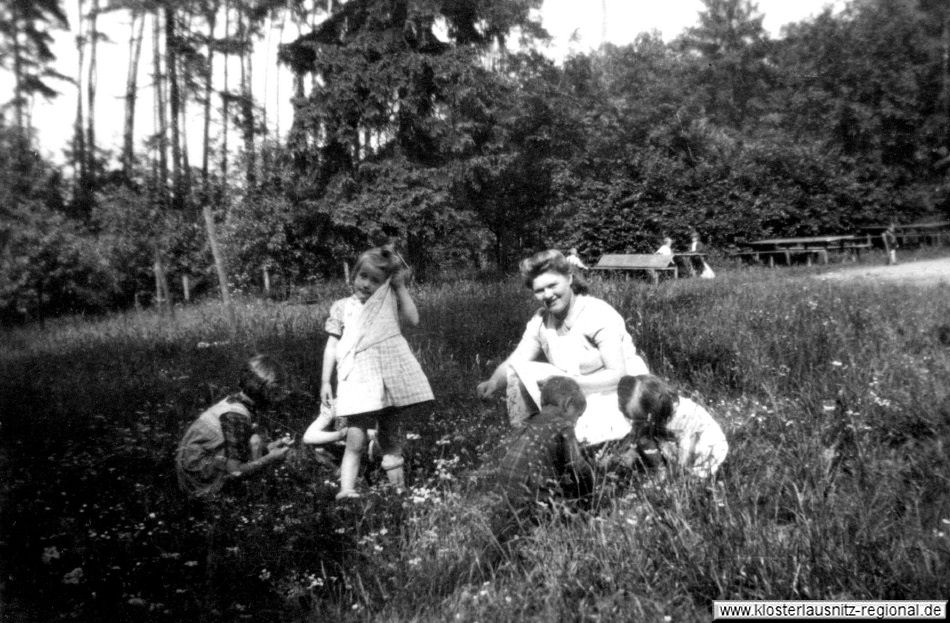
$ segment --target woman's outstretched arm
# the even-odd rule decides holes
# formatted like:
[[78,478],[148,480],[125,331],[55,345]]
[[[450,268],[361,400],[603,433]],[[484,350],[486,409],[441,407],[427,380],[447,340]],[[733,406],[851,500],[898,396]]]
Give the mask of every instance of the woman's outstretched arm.
[[524,362],[537,360],[542,351],[535,340],[527,340],[523,337],[521,341],[512,354],[497,366],[488,380],[478,384],[476,390],[479,397],[483,399],[488,399],[497,392],[504,390],[507,386],[507,377],[510,362]]

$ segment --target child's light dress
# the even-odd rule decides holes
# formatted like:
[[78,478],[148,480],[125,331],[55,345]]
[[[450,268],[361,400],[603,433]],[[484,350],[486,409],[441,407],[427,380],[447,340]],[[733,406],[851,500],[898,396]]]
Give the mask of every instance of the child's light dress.
[[335,416],[340,417],[379,411],[388,407],[402,407],[434,399],[430,384],[400,331],[396,298],[387,280],[364,304],[355,295],[336,301],[332,306],[325,326],[327,333],[340,337],[337,349],[337,386],[335,406]]
[[716,472],[726,457],[728,450],[728,444],[723,430],[705,408],[688,398],[680,397],[666,429],[674,439],[660,442],[659,447],[668,464],[677,466],[678,468],[698,477],[708,477]]

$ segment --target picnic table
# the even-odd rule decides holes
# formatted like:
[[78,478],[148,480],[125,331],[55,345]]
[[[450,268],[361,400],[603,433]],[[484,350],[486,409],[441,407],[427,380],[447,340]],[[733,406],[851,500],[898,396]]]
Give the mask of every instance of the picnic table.
[[867,249],[871,247],[870,237],[850,235],[822,235],[818,236],[763,239],[749,242],[750,250],[735,252],[733,256],[750,258],[758,262],[765,260],[773,267],[777,259],[785,259],[785,264],[790,265],[795,258],[803,258],[808,265],[817,261],[828,264],[829,253],[840,253],[859,254],[861,250]]
[[673,255],[649,254],[604,254],[592,270],[609,271],[647,271],[654,279],[658,279],[658,272],[670,272],[674,278],[678,277],[678,269]]
[[[895,236],[901,246],[914,246],[925,242],[929,244],[942,244],[950,241],[950,221],[942,220],[928,220],[905,224],[894,224]],[[870,225],[860,228],[869,238],[873,238],[878,246],[883,246],[880,235],[887,229],[888,225]]]

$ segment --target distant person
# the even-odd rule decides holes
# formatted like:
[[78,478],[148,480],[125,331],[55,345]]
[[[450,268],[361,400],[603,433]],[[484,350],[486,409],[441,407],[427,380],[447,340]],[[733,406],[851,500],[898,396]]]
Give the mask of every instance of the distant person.
[[895,231],[895,226],[892,222],[882,234],[882,239],[887,256],[887,261],[888,265],[894,265],[897,263],[896,254],[896,250],[899,246]]
[[[700,278],[709,279],[715,278],[715,273],[704,257],[694,258],[699,261],[693,263],[693,269],[697,268],[696,264],[698,264]],[[691,229],[690,236],[691,240],[689,248],[690,252],[695,253],[701,253],[705,251],[705,246],[701,239],[699,232],[695,229]]]
[[580,386],[569,377],[555,376],[543,382],[540,395],[541,411],[528,418],[526,424],[510,442],[497,470],[495,485],[500,498],[491,516],[492,533],[498,543],[502,545],[524,527],[535,521],[539,510],[557,499],[587,499],[593,491],[594,477],[593,469],[582,454],[574,430],[577,419],[586,409],[586,400]]
[[728,454],[728,443],[722,428],[701,405],[685,397],[679,396],[661,379],[653,375],[625,376],[619,383],[618,396],[620,408],[631,422],[632,430],[629,438],[635,442],[639,460],[647,469],[657,469],[665,466],[670,469],[702,478],[714,475]]
[[569,252],[566,258],[567,262],[572,266],[582,271],[588,270],[588,267],[579,256],[577,249],[572,247]]
[[655,252],[655,254],[660,255],[668,255],[672,256],[673,254],[672,246],[673,242],[672,238],[667,236],[663,238],[662,244]]
[[[334,302],[324,328],[329,335],[324,351],[322,368],[321,403],[329,407],[333,403],[336,416],[346,418],[346,446],[341,466],[339,499],[360,497],[355,487],[362,455],[367,442],[369,428],[377,428],[383,467],[391,484],[401,489],[404,485],[404,477],[400,415],[404,408],[434,399],[429,382],[402,335],[400,323],[418,326],[419,314],[406,286],[408,268],[392,248],[388,245],[369,249],[359,257],[354,268],[352,282],[353,296]],[[334,368],[337,375],[335,402],[331,379]]]
[[690,241],[689,251],[695,253],[704,252],[705,246],[701,240],[701,237],[699,233],[696,229],[691,229],[690,233],[691,243]]
[[180,443],[176,455],[176,470],[181,488],[192,496],[201,497],[219,492],[228,479],[238,478],[255,473],[284,460],[290,449],[291,439],[286,438],[271,442],[265,445],[260,435],[254,433],[254,413],[282,400],[284,393],[282,371],[276,362],[268,355],[255,355],[246,364],[240,375],[237,392],[208,408],[189,426]]

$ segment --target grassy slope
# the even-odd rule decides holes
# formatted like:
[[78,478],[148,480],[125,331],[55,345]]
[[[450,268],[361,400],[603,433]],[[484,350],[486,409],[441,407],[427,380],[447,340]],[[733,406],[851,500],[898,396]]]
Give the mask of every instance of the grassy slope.
[[[413,490],[406,500],[381,493],[352,508],[331,504],[333,473],[307,461],[270,477],[211,511],[185,503],[175,489],[170,462],[178,437],[191,417],[229,388],[234,367],[255,349],[278,353],[298,379],[298,390],[315,393],[322,343],[321,322],[339,288],[314,307],[248,304],[232,337],[211,304],[179,311],[174,323],[147,313],[129,313],[95,321],[69,320],[5,333],[0,372],[4,473],[0,544],[5,600],[38,618],[183,620],[215,607],[228,619],[252,613],[255,620],[362,619],[550,620],[557,612],[576,619],[706,620],[713,598],[936,598],[949,592],[950,530],[950,412],[944,396],[950,375],[950,352],[938,335],[950,317],[950,298],[944,285],[928,289],[821,283],[802,278],[812,270],[726,272],[713,282],[683,281],[654,288],[639,283],[597,282],[592,290],[622,311],[653,369],[710,406],[726,427],[732,450],[717,487],[646,483],[624,488],[605,482],[606,495],[594,516],[552,520],[524,537],[514,555],[487,576],[470,565],[483,545],[483,505],[467,476],[495,453],[506,428],[500,404],[480,405],[472,388],[515,343],[534,305],[516,282],[488,285],[463,282],[416,290],[425,326],[409,336],[439,400],[407,420]],[[313,415],[311,402],[300,396],[264,422],[276,430],[302,431]]]

